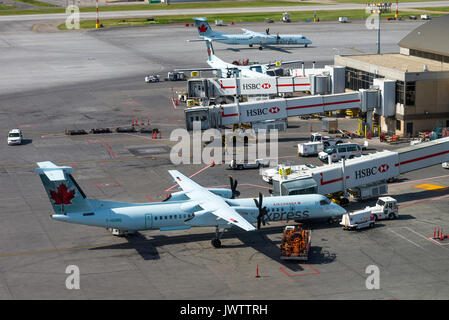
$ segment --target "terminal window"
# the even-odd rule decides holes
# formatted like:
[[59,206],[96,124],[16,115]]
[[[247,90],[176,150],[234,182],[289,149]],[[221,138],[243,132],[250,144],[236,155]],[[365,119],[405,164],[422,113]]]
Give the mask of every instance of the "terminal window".
[[422,51],[420,50],[410,49],[410,55],[429,59],[434,60],[445,63],[449,63],[449,56],[445,55],[438,54],[429,52]]
[[405,100],[405,90],[404,86],[405,86],[403,81],[396,81],[396,103],[404,104]]
[[414,106],[415,104],[416,85],[416,82],[406,82],[405,103],[406,105],[410,106]]
[[383,76],[355,69],[348,67],[345,68],[346,84],[346,88],[348,88],[356,91],[360,89],[369,89],[373,84],[373,80],[376,78],[384,78]]

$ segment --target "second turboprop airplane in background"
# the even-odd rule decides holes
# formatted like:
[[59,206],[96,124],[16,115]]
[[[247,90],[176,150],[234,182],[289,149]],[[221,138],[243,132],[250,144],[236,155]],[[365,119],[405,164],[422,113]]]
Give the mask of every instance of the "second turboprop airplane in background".
[[274,76],[269,74],[269,69],[276,66],[294,64],[304,62],[301,60],[296,60],[272,63],[261,64],[257,63],[249,63],[249,60],[244,60],[241,64],[238,60],[231,64],[224,61],[216,56],[215,55],[211,40],[207,39],[200,39],[198,40],[187,40],[193,42],[200,41],[206,43],[207,53],[208,57],[207,62],[210,67],[203,68],[175,69],[176,72],[195,71],[212,71],[217,74],[218,77],[237,77],[254,78],[269,77]]
[[295,44],[304,45],[306,48],[309,44],[313,44],[311,40],[302,35],[288,34],[279,34],[273,35],[269,33],[269,29],[267,29],[265,33],[257,32],[242,28],[243,34],[232,34],[217,32],[213,31],[208,23],[206,18],[194,18],[199,34],[202,39],[206,39],[210,41],[215,41],[227,44],[236,45],[247,45],[252,48],[255,45],[259,45],[259,50],[262,50],[264,46],[271,45],[291,45]]

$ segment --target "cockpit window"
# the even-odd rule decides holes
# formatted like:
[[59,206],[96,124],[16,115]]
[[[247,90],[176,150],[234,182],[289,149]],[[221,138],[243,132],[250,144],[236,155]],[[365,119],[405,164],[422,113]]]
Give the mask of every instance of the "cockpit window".
[[328,199],[324,199],[320,201],[320,205],[326,205],[330,204],[330,200]]

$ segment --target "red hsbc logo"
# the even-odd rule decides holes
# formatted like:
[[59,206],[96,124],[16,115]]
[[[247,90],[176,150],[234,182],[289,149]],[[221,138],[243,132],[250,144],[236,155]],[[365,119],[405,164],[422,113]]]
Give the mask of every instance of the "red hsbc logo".
[[355,171],[355,178],[358,179],[359,179],[372,176],[377,174],[378,173],[384,173],[388,171],[389,169],[389,165],[387,164],[383,164],[378,167],[372,166],[374,167],[369,168],[365,168],[357,171]]
[[279,107],[273,107],[269,109],[269,112],[272,113],[277,113],[281,110],[280,109]]
[[269,83],[265,83],[260,86],[264,89],[268,89],[272,87],[271,86]]

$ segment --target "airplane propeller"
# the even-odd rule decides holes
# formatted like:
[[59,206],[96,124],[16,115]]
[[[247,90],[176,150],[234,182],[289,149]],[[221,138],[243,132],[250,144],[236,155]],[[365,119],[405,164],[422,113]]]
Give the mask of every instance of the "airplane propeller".
[[233,199],[240,196],[240,192],[237,189],[238,181],[233,179],[232,176],[229,176],[231,189],[232,193],[232,199]]
[[253,199],[256,205],[259,210],[259,213],[257,217],[257,229],[260,229],[261,226],[261,222],[265,227],[266,224],[265,217],[268,213],[267,209],[266,207],[262,207],[263,199],[263,197],[261,193],[259,193],[259,200],[258,200],[255,198]]

